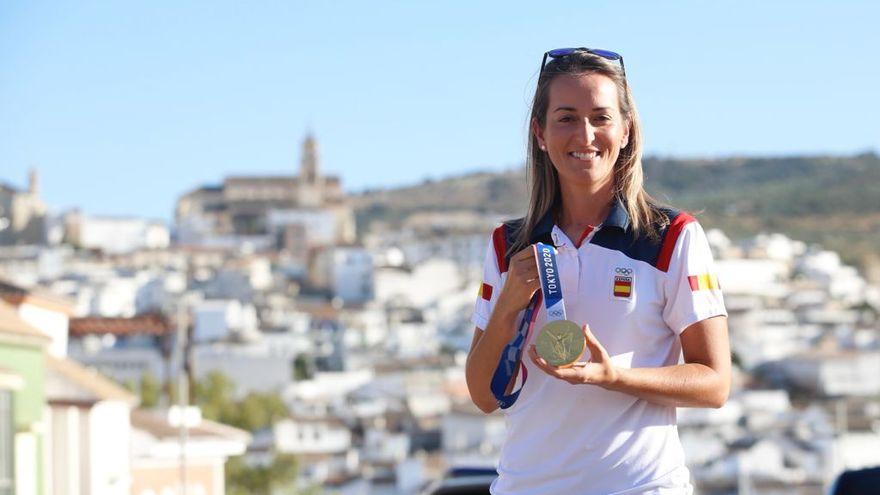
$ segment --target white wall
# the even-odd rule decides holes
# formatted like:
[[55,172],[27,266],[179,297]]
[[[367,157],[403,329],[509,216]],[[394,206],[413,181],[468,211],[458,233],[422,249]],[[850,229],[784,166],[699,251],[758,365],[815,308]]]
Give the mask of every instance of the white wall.
[[789,379],[798,385],[826,396],[846,395],[869,396],[880,394],[880,352],[845,353],[838,354],[800,357],[796,356],[787,359],[781,362],[781,368]]
[[406,433],[392,433],[384,430],[372,429],[365,430],[363,450],[364,459],[370,461],[387,462],[398,463],[405,460],[408,456],[411,444],[410,436]]
[[185,291],[187,282],[185,273],[180,272],[166,271],[166,272],[151,279],[137,289],[135,299],[136,313],[139,314],[163,309],[169,307],[176,298]]
[[490,416],[471,414],[452,413],[443,416],[441,427],[441,439],[443,452],[447,454],[464,453],[483,450],[492,451],[499,451],[504,438],[505,428],[503,416]]
[[251,260],[248,267],[248,275],[251,287],[257,290],[265,290],[271,287],[273,280],[270,259],[263,257],[258,257]]
[[257,318],[255,308],[251,305],[244,305],[236,300],[208,300],[196,304],[193,309],[195,319],[194,336],[194,342],[205,342],[225,339],[233,332],[238,332],[243,335],[253,336],[257,330]]
[[143,248],[152,249],[163,249],[168,247],[170,239],[168,228],[160,223],[143,219],[133,218],[113,218],[91,217],[81,216],[79,226],[79,243],[82,247],[90,249],[100,249],[107,253],[124,253]]
[[14,465],[15,494],[25,494],[36,493],[36,485],[37,481],[36,466],[32,461],[38,459],[37,452],[37,437],[34,433],[26,432],[20,432],[15,434],[14,441],[15,460]]
[[52,461],[51,484],[54,495],[81,495],[80,465],[81,461],[80,455],[81,441],[79,425],[80,421],[80,408],[73,406],[54,406],[50,408],[51,423],[51,452],[50,456]]
[[51,355],[58,357],[66,357],[68,334],[69,318],[67,314],[60,311],[54,311],[28,303],[24,303],[18,306],[18,314],[25,322],[49,335],[52,340],[48,350]]
[[130,317],[136,315],[136,303],[138,290],[148,281],[135,277],[116,277],[108,280],[96,288],[89,309],[91,315],[107,317]]
[[393,352],[399,357],[415,358],[418,357],[435,355],[439,351],[440,343],[437,334],[436,326],[432,323],[398,323],[390,325],[389,337],[385,343],[385,347],[388,351]]
[[821,391],[828,395],[841,395],[874,396],[880,393],[880,353],[874,352],[865,352],[846,357],[841,357],[821,362],[820,375]]
[[277,422],[273,428],[276,448],[279,452],[299,454],[344,453],[351,445],[351,435],[347,427],[341,425],[337,426],[321,422],[298,422],[294,420],[287,419]]
[[878,463],[878,452],[880,452],[880,433],[869,431],[863,432],[848,432],[835,437],[833,448],[836,471],[851,470],[876,467]]
[[333,280],[332,284],[333,294],[346,302],[364,302],[372,300],[374,295],[373,266],[373,259],[367,250],[360,248],[335,248],[333,256]]
[[96,404],[89,413],[89,423],[90,461],[88,467],[90,471],[90,488],[86,493],[113,495],[127,495],[130,490],[130,443],[131,439],[130,408],[127,404],[117,401],[103,401]]
[[460,290],[464,281],[463,274],[458,265],[450,260],[436,258],[425,261],[410,272],[403,271],[398,269],[384,269],[377,272],[375,278],[375,297],[377,301],[383,302],[392,300],[401,301],[407,301],[415,307],[424,307],[434,303],[440,299]]
[[787,263],[781,261],[765,259],[728,259],[724,260],[717,260],[715,264],[719,282],[725,294],[745,294],[772,297],[785,297],[790,291],[787,282],[791,271]]

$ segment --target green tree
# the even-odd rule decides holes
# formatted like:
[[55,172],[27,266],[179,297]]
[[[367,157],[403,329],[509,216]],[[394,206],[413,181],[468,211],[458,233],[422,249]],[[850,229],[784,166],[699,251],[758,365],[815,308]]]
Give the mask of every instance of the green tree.
[[313,374],[311,364],[307,356],[300,354],[294,359],[293,366],[293,377],[295,381],[311,379]]
[[[266,427],[287,416],[289,411],[278,393],[250,393],[240,400],[235,400],[235,383],[221,372],[212,372],[196,383],[192,396],[193,402],[201,407],[203,417],[253,432]],[[322,493],[320,488],[313,487],[303,490],[297,489],[298,466],[296,457],[290,454],[276,454],[270,464],[263,466],[249,466],[242,457],[233,457],[227,461],[225,471],[228,495],[314,495]]]
[[131,379],[127,379],[121,383],[122,387],[132,393],[137,394],[138,392],[136,383]]
[[[240,457],[230,458],[226,465],[226,472],[227,494],[232,495],[281,495],[285,494],[294,495],[302,492],[298,491],[295,486],[298,475],[298,463],[296,457],[291,454],[276,454],[271,463],[265,466],[250,466]],[[310,489],[306,493],[317,493]]]
[[236,404],[233,397],[235,390],[235,385],[227,376],[220,372],[215,371],[210,373],[202,380],[197,382],[193,394],[193,402],[201,408],[203,417],[212,420],[237,426],[232,420],[237,419]]
[[147,408],[156,407],[159,403],[161,392],[161,385],[156,377],[149,373],[145,373],[141,375],[140,384],[140,392],[141,406]]
[[287,416],[289,412],[280,396],[276,393],[263,393],[251,392],[239,401],[234,399],[235,385],[225,374],[218,372],[211,372],[202,380],[197,382],[193,396],[193,402],[200,407],[204,418],[237,427],[252,432],[266,427]]
[[280,397],[276,394],[250,393],[241,401],[235,409],[235,416],[230,418],[230,424],[249,431],[255,431],[271,425],[288,415],[288,410]]

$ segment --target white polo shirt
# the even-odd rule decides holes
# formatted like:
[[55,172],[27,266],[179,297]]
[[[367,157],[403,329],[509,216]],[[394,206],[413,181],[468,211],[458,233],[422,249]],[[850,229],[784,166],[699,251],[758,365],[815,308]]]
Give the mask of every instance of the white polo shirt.
[[[532,241],[552,242],[558,249],[558,264],[568,319],[580,324],[587,323],[616,366],[647,368],[673,365],[682,362],[679,334],[694,322],[726,314],[707,239],[700,225],[689,215],[668,209],[671,224],[662,230],[659,241],[633,235],[625,209],[617,202],[602,227],[573,242],[547,215],[532,233]],[[499,476],[491,486],[491,494],[581,494],[585,495],[690,493],[692,489],[677,432],[675,408],[654,404],[634,396],[591,385],[573,385],[544,373],[523,353],[528,378],[517,401],[505,411],[507,432],[498,467]],[[507,276],[504,248],[505,225],[493,232],[484,267],[484,278],[472,320],[477,328],[484,330]],[[525,343],[526,350],[547,319],[542,307]]]

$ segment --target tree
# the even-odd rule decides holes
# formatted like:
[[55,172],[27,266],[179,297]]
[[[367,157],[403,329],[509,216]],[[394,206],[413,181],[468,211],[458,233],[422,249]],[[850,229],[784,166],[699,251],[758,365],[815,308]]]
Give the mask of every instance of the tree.
[[290,413],[278,393],[265,393],[251,392],[239,401],[234,399],[235,385],[223,372],[210,372],[203,380],[197,382],[193,396],[193,403],[200,407],[204,418],[237,427],[252,432],[270,426],[286,416]]
[[[298,464],[295,456],[291,454],[276,454],[272,462],[265,466],[250,466],[240,457],[230,458],[226,465],[226,472],[227,494],[232,495],[253,495],[288,494],[292,495],[300,493],[295,486],[298,475]],[[314,494],[313,490],[306,491]]]
[[159,403],[161,391],[161,385],[156,377],[149,373],[145,373],[141,375],[140,384],[140,404],[142,407],[149,408],[156,407]]
[[293,377],[295,381],[311,379],[313,374],[312,371],[312,365],[307,356],[300,354],[294,359],[293,366]]
[[236,405],[233,397],[235,390],[235,385],[227,376],[220,372],[216,371],[210,373],[201,381],[197,382],[193,394],[193,402],[201,408],[203,417],[212,420],[238,426],[229,420],[235,419],[236,413]]
[[126,379],[121,383],[122,387],[132,393],[137,394],[138,392],[136,383],[131,379]]

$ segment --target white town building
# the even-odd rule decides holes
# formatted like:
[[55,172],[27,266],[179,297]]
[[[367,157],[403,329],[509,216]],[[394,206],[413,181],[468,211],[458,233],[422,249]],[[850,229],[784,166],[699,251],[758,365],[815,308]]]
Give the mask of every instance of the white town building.
[[107,254],[121,254],[143,249],[157,250],[167,248],[170,244],[170,235],[168,227],[161,221],[137,218],[119,217],[93,216],[85,215],[77,210],[68,214],[65,219],[66,236],[69,242],[78,247],[85,249],[98,250]]

